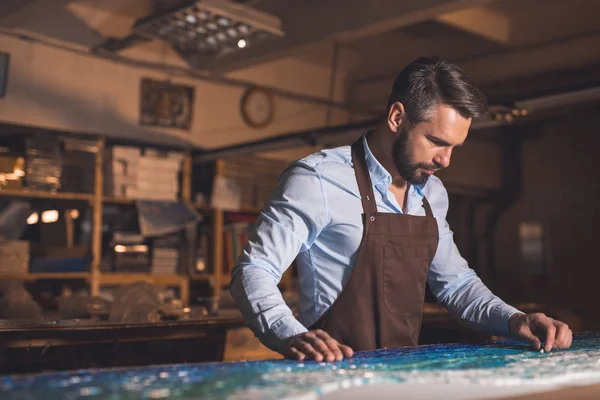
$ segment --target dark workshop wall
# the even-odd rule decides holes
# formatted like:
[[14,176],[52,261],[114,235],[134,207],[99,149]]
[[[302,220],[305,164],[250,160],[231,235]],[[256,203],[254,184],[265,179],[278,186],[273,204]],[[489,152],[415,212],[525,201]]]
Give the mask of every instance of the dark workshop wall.
[[[496,233],[496,260],[499,276],[494,283],[500,293],[517,300],[538,301],[558,307],[563,307],[582,316],[585,329],[600,329],[600,315],[597,311],[597,283],[600,278],[600,269],[597,264],[598,252],[597,232],[600,221],[598,161],[600,115],[596,109],[578,113],[544,122],[540,131],[542,137],[526,142],[523,151],[524,177],[524,192],[520,201],[506,213],[499,223]],[[527,275],[520,258],[518,233],[519,223],[524,220],[542,221],[547,230],[550,266],[547,275]]]

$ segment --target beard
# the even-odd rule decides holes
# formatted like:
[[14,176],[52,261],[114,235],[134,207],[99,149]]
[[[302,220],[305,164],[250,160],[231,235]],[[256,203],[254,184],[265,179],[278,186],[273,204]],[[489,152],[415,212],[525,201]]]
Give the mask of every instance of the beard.
[[435,170],[439,168],[438,166],[424,163],[418,163],[414,162],[413,157],[409,154],[407,141],[409,133],[404,126],[400,135],[392,144],[392,157],[399,173],[409,184],[416,185],[424,185],[429,179],[430,175],[425,172],[425,170]]

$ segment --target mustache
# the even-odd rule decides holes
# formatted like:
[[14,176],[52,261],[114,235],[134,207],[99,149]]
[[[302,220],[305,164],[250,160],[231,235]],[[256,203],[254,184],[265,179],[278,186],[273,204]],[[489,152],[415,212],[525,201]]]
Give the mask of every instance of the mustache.
[[428,164],[420,163],[413,166],[416,168],[418,168],[435,171],[443,168],[441,167],[443,166],[436,164]]

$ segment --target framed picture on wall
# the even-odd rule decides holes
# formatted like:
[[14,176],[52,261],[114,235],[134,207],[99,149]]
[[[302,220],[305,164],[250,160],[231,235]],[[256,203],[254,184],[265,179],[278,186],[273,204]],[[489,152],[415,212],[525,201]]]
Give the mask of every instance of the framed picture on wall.
[[0,99],[6,96],[8,78],[9,62],[10,57],[8,53],[4,53],[0,52]]
[[140,125],[147,125],[181,129],[186,130],[190,129],[193,115],[194,97],[194,88],[189,86],[173,84],[172,82],[156,80],[148,78],[142,78],[141,82],[140,97]]

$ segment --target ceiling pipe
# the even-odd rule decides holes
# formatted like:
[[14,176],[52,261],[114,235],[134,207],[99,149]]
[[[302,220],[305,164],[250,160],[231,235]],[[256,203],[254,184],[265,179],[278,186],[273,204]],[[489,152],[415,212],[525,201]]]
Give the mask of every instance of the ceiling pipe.
[[[231,156],[282,149],[306,145],[321,145],[326,146],[346,144],[366,131],[375,127],[380,123],[382,116],[362,122],[345,124],[332,127],[324,127],[288,133],[265,139],[205,151],[194,158],[194,162],[200,163]],[[475,120],[471,127],[471,131],[479,130],[520,123],[535,120],[535,113],[543,114],[543,111],[600,100],[600,85],[562,93],[557,93],[517,101],[511,106],[490,106],[491,118]]]
[[319,128],[284,134],[256,141],[238,144],[201,152],[193,158],[194,163],[202,163],[212,161],[221,158],[236,156],[253,153],[290,148],[309,145],[312,146],[322,145],[329,146],[342,142],[351,140],[356,138],[366,131],[373,128],[378,125],[381,119],[372,119],[366,121],[344,124],[331,127]]
[[[350,143],[355,140],[367,131],[376,127],[382,122],[382,117],[358,122],[347,123],[330,127],[323,127],[287,133],[272,137],[255,141],[237,144],[223,147],[198,153],[193,159],[195,163],[202,163],[212,161],[220,158],[224,158],[260,152],[279,150],[301,146],[318,146],[331,147]],[[473,123],[471,130],[477,130],[495,127],[507,124],[504,119],[496,120],[477,121]]]

